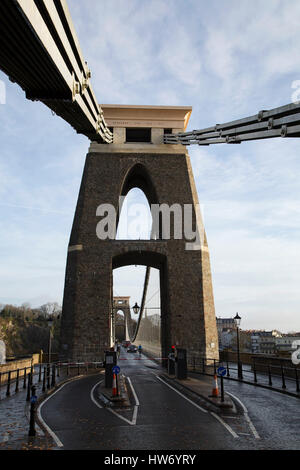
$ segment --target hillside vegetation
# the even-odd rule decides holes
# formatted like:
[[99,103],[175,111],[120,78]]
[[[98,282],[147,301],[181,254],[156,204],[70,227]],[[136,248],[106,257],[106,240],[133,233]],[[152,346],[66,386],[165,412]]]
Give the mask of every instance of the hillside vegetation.
[[19,307],[9,305],[1,306],[0,311],[0,340],[4,341],[6,348],[6,357],[17,357],[40,352],[40,350],[48,352],[49,336],[49,318],[53,319],[53,324],[51,328],[52,339],[51,352],[58,352],[58,347],[60,324],[60,309],[57,304],[49,304],[47,309],[44,305],[37,309],[31,309],[28,305]]

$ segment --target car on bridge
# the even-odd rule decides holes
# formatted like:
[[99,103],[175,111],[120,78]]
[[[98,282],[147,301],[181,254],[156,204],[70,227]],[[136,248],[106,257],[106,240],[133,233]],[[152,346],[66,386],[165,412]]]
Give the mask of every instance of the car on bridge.
[[134,345],[130,345],[127,350],[127,352],[131,352],[136,353],[137,351],[137,347]]

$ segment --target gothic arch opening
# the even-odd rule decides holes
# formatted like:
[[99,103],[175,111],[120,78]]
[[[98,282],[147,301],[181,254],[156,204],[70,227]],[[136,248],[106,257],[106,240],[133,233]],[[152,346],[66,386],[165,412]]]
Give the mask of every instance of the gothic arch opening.
[[122,202],[122,206],[120,211],[116,235],[116,240],[150,240],[153,221],[149,204],[145,194],[141,189],[135,187],[129,190],[129,191]]
[[[117,217],[117,239],[151,239],[152,223],[151,206],[159,203],[156,190],[148,170],[144,164],[137,163],[128,171],[122,183],[120,190],[120,196]],[[137,218],[129,225],[129,216],[135,216]],[[128,214],[128,201],[131,205],[130,210],[131,214]],[[127,224],[124,218],[124,208],[127,216]],[[152,234],[152,238],[159,238],[154,234]],[[121,234],[126,233],[126,229],[128,238]],[[140,225],[140,237],[138,227]]]
[[126,339],[126,332],[125,317],[125,313],[123,309],[118,309],[115,313],[115,339],[121,342]]
[[[154,357],[165,357],[169,351],[170,345],[169,331],[170,331],[168,308],[168,285],[166,273],[166,256],[157,253],[142,251],[140,252],[128,252],[114,257],[112,265],[113,271],[113,275],[114,295],[119,295],[120,292],[125,295],[130,295],[131,318],[133,321],[131,328],[135,330],[137,323],[139,327],[137,335],[134,342],[137,345],[141,344],[145,352]],[[133,314],[132,307],[136,301],[141,308],[141,294],[143,290],[144,275],[146,266],[151,267],[151,270],[148,293],[141,317]],[[126,280],[122,285],[122,279]],[[129,324],[127,329],[130,330]]]

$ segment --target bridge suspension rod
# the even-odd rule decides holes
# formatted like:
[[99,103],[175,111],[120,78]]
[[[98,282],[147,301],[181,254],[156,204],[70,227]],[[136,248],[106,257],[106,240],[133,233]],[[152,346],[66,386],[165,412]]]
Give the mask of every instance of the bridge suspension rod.
[[25,92],[28,99],[41,101],[55,113],[64,119],[79,133],[86,135],[89,139],[103,143],[112,143],[113,139],[112,133],[105,123],[103,112],[96,99],[90,81],[91,73],[83,57],[67,4],[65,0],[1,0],[0,5],[0,69],[9,77],[12,82],[16,82]]
[[220,143],[239,144],[244,141],[265,139],[279,137],[300,137],[300,103],[293,103],[269,110],[262,110],[257,114],[244,118],[222,124],[217,124],[214,126],[199,130],[174,134],[166,134],[164,137],[164,144],[181,144],[187,146],[192,144],[203,145],[219,144]]
[[149,281],[150,275],[151,267],[147,266],[146,269],[144,283],[143,291],[140,309],[139,315],[136,326],[133,330],[133,324],[130,311],[131,310],[127,311],[127,315],[125,316],[125,320],[127,323],[128,331],[130,340],[133,344],[137,336],[139,330],[140,324],[144,310],[146,300]]

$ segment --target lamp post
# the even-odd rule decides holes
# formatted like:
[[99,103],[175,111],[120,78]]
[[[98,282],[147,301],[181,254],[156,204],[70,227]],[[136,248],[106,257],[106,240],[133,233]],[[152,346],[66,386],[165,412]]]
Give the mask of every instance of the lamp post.
[[51,330],[53,323],[53,318],[51,317],[49,317],[48,320],[49,333],[48,350],[48,363],[51,363]]
[[138,313],[140,309],[140,308],[137,303],[137,301],[134,306],[132,308],[135,314],[139,314]]
[[236,315],[234,318],[235,323],[236,327],[237,335],[237,357],[238,373],[238,377],[239,379],[243,379],[242,369],[242,365],[240,359],[240,345],[239,328],[241,321],[241,317],[240,317],[237,312]]
[[50,373],[51,355],[51,328],[53,324],[53,318],[51,317],[48,318],[49,335],[48,348],[48,352],[47,377],[47,388],[50,388]]

